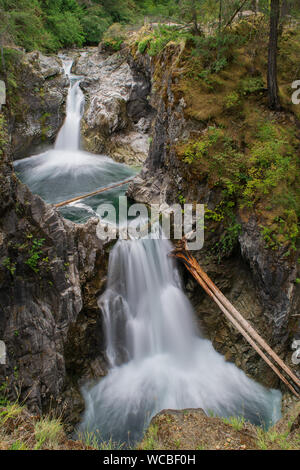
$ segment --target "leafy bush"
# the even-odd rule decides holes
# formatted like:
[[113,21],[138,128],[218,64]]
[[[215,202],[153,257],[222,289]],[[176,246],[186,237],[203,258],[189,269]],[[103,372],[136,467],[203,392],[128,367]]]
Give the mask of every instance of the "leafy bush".
[[143,54],[146,50],[150,41],[151,41],[151,37],[148,37],[142,40],[138,43],[138,49],[139,53]]
[[228,63],[232,61],[233,57],[233,46],[238,42],[242,43],[244,38],[239,38],[230,32],[226,33],[210,36],[194,36],[192,39],[194,46],[193,54],[196,56],[201,58],[203,67],[205,69],[210,73],[218,73],[227,66]]
[[57,48],[64,47],[70,47],[74,45],[81,46],[83,45],[85,39],[82,26],[79,20],[75,15],[70,12],[66,12],[62,13],[56,13],[55,15],[51,15],[47,17],[47,25],[50,31],[55,39],[54,43]]
[[110,26],[103,36],[103,41],[106,46],[110,47],[115,51],[121,50],[120,49],[122,44],[125,38],[125,31],[124,27],[120,24],[118,23],[114,23],[114,24]]
[[8,141],[8,138],[6,130],[6,124],[4,116],[1,113],[0,115],[0,156],[3,155],[4,148]]
[[81,19],[81,23],[86,42],[90,44],[98,44],[101,40],[105,31],[109,28],[113,21],[111,17],[107,15],[102,6],[95,6],[87,9]]
[[240,99],[239,94],[235,91],[233,91],[225,97],[225,107],[226,109],[230,109],[234,108],[239,105],[240,101]]
[[242,80],[239,87],[239,90],[242,95],[247,95],[260,92],[264,90],[264,82],[261,76],[257,76],[255,77],[248,77]]
[[154,30],[152,34],[145,37],[138,43],[138,49],[141,54],[147,52],[149,56],[155,56],[161,52],[168,43],[172,41],[177,42],[181,40],[190,36],[190,33],[183,32],[179,30],[175,27],[162,25],[158,25]]

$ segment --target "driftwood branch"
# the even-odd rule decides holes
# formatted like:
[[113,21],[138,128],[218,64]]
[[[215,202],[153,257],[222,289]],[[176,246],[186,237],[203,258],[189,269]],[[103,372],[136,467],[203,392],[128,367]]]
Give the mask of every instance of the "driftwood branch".
[[[170,256],[174,257],[183,262],[186,267],[201,286],[219,307],[228,319],[244,337],[255,350],[292,392],[295,395],[299,398],[300,396],[296,390],[281,373],[277,367],[278,366],[287,374],[297,388],[300,389],[300,382],[297,377],[287,366],[248,322],[235,308],[215,285],[202,269],[194,257],[190,253],[187,248],[187,244],[184,238],[178,245],[176,249],[172,252]],[[276,367],[262,350],[262,349],[271,357],[276,364]]]
[[62,207],[71,203],[93,196],[112,189],[119,187],[128,183],[132,181],[135,178],[131,178],[126,180],[108,187],[98,189],[98,190],[91,192],[81,196],[76,197],[60,203],[53,205],[57,208]]

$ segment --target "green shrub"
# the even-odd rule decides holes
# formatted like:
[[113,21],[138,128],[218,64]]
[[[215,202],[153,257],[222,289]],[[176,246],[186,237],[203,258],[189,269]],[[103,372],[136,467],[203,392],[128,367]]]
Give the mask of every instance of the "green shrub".
[[225,107],[226,109],[230,109],[234,108],[240,104],[240,99],[239,94],[235,91],[234,91],[225,96]]
[[35,438],[37,442],[35,449],[37,450],[44,445],[51,448],[56,447],[64,436],[63,428],[60,420],[56,419],[51,419],[47,417],[43,418],[35,424]]
[[142,55],[145,52],[151,39],[152,38],[148,37],[144,39],[138,43],[138,50]]
[[82,46],[85,38],[82,26],[79,20],[75,15],[70,12],[66,12],[62,13],[58,13],[47,16],[47,24],[48,28],[52,34],[55,39],[55,44],[57,48],[63,47]]
[[106,46],[110,47],[115,51],[121,50],[121,46],[124,41],[126,34],[124,27],[119,23],[113,23],[104,34],[103,37],[103,41]]
[[29,248],[29,253],[30,257],[24,262],[36,273],[40,272],[39,271],[39,263],[41,259],[42,252],[41,247],[43,246],[45,239],[32,239],[32,237],[32,235],[28,235],[27,238],[32,240],[30,249]]
[[107,30],[112,23],[112,18],[106,14],[102,6],[98,5],[87,9],[81,19],[81,23],[86,42],[90,44],[98,44],[101,40],[105,31]]
[[248,77],[244,79],[240,82],[239,89],[240,93],[243,95],[248,95],[261,92],[265,89],[263,78],[261,76],[258,76],[254,77]]

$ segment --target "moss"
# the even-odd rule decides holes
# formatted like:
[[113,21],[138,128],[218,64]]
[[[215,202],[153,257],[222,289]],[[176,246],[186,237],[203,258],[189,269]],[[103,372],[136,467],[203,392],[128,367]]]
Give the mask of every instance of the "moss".
[[6,121],[4,115],[3,116],[0,112],[0,158],[4,153],[4,149],[8,142],[8,138],[6,126]]
[[[217,201],[208,216],[207,222],[210,231],[219,232],[219,239],[215,248],[217,252],[228,252],[228,248],[234,245],[240,229],[237,216],[248,217],[251,213],[256,216],[265,245],[274,250],[281,248],[287,257],[293,254],[299,238],[300,195],[299,172],[299,135],[297,118],[300,118],[300,108],[291,103],[291,83],[298,78],[295,74],[300,53],[300,27],[291,31],[285,30],[279,42],[278,76],[281,100],[289,111],[275,114],[269,111],[266,90],[268,24],[262,15],[234,24],[225,35],[195,38],[171,29],[150,30],[146,28],[139,32],[132,47],[133,53],[147,54],[153,56],[154,75],[153,94],[161,99],[170,113],[176,112],[178,103],[183,99],[185,104],[182,111],[186,120],[195,129],[186,140],[166,143],[166,165],[171,154],[178,160],[178,169],[190,193],[195,186],[195,194],[200,181],[216,191]],[[187,198],[184,187],[180,192],[182,199]],[[223,214],[223,208],[231,206],[230,213]],[[169,100],[170,86],[174,99]],[[217,220],[212,219],[212,212]]]

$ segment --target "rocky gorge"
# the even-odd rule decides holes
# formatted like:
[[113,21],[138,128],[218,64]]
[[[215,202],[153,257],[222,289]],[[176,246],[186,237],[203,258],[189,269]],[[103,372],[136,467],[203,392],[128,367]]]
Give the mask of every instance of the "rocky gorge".
[[[21,65],[16,79],[23,83],[16,103],[10,96],[6,115],[8,142],[3,147],[1,158],[0,292],[1,300],[0,338],[5,338],[8,359],[6,365],[0,365],[1,390],[11,399],[25,400],[30,410],[37,413],[46,412],[54,406],[62,413],[69,430],[77,423],[84,404],[78,388],[86,381],[104,376],[107,371],[103,318],[96,300],[105,289],[110,245],[103,244],[96,235],[97,219],[92,218],[85,224],[75,224],[62,217],[58,210],[46,203],[19,181],[12,168],[12,160],[31,155],[54,140],[64,119],[68,82],[63,72],[60,59],[32,53],[17,58]],[[139,52],[137,48],[138,36],[119,52],[106,56],[96,48],[71,53],[74,57],[73,72],[83,77],[80,86],[87,99],[81,124],[83,148],[90,152],[108,155],[116,161],[143,168],[129,188],[128,195],[136,202],[169,204],[198,201],[205,204],[212,217],[208,219],[204,249],[195,253],[195,257],[222,291],[290,366],[298,373],[291,361],[293,340],[299,338],[299,292],[297,256],[293,253],[286,256],[286,246],[273,251],[267,246],[259,228],[265,215],[234,206],[236,231],[230,239],[224,217],[219,224],[215,219],[223,199],[220,188],[212,185],[201,170],[192,168],[182,159],[182,145],[197,137],[206,135],[214,120],[218,123],[218,116],[195,116],[195,110],[204,113],[205,97],[193,107],[190,102],[193,91],[182,89],[181,78],[187,45],[170,43],[156,58]],[[257,381],[274,388],[280,386],[275,375],[224,318],[191,277],[182,270],[185,289],[195,310],[201,330],[212,342],[215,349]],[[226,250],[217,251],[221,240],[230,240]],[[293,400],[287,393],[283,404],[289,406]],[[16,106],[23,112],[15,115]],[[296,118],[288,116],[292,124]]]

